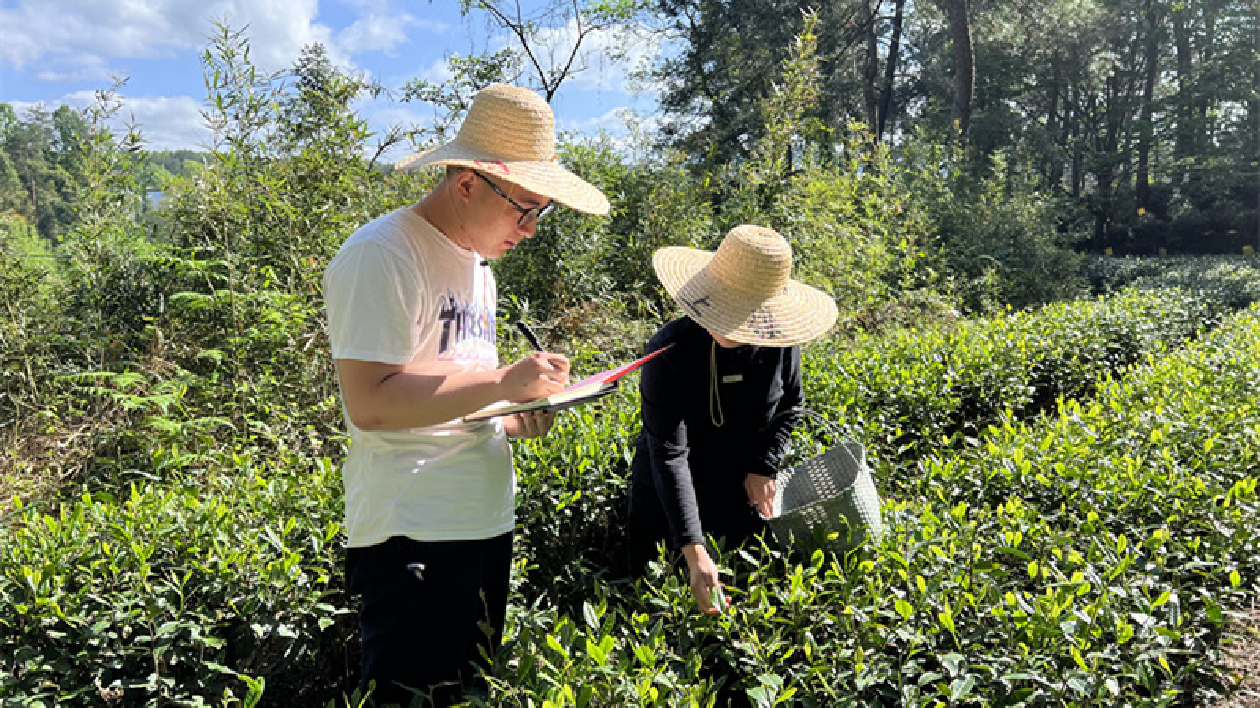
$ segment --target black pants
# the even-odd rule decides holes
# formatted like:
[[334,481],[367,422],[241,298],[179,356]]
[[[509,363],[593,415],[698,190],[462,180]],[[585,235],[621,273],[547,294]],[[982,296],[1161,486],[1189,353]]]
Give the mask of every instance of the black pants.
[[[664,540],[669,548],[670,525],[656,490],[651,483],[646,461],[636,457],[630,487],[627,524],[627,572],[632,577],[642,576],[648,562],[657,559],[657,545]],[[756,535],[767,531],[768,527],[750,505],[741,480],[737,482],[726,480],[723,486],[702,480],[696,483],[697,507],[704,533],[724,540],[726,550],[751,542]]]
[[465,690],[475,684],[478,669],[487,670],[490,663],[482,655],[492,657],[500,645],[505,617],[512,556],[512,532],[484,540],[422,542],[398,536],[371,547],[347,549],[347,576],[350,593],[361,595],[360,620],[362,635],[362,688],[375,681],[373,699],[376,707],[395,703],[405,707],[418,695],[428,697],[416,705],[445,706],[460,700]]

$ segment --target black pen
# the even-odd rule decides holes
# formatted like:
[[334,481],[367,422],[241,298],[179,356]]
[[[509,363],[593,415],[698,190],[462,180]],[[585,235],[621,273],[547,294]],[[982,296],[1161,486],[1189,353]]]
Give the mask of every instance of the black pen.
[[529,326],[522,320],[518,320],[514,323],[518,330],[525,338],[532,347],[537,351],[543,351],[543,347],[535,334]]

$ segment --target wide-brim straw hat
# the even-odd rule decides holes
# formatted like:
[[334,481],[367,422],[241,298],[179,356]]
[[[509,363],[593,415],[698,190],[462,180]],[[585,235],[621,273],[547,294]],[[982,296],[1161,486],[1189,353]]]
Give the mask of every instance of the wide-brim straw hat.
[[741,343],[785,347],[809,341],[823,334],[835,324],[838,313],[834,300],[824,292],[790,278],[792,259],[791,245],[773,229],[741,224],[727,234],[715,252],[685,247],[665,247],[654,252],[653,267],[664,287],[689,316],[711,332]]
[[597,188],[560,166],[555,151],[554,116],[547,102],[533,90],[502,84],[493,84],[478,92],[455,138],[450,142],[433,149],[411,155],[396,163],[395,170],[408,170],[428,165],[455,165],[473,168],[583,212],[602,215],[608,213],[611,204]]

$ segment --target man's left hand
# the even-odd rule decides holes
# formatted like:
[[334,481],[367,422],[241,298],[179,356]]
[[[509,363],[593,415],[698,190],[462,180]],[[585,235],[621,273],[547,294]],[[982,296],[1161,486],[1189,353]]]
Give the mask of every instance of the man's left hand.
[[505,421],[505,429],[509,437],[515,439],[524,439],[540,437],[548,433],[554,422],[555,412],[528,411],[508,416]]

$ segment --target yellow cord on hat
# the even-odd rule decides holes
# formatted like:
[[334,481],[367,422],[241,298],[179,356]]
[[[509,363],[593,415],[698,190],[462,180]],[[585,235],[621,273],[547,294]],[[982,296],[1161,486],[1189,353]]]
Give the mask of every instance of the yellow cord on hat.
[[712,424],[716,427],[722,427],[724,424],[724,415],[721,407],[720,396],[718,386],[718,376],[716,364],[716,352],[717,344],[715,339],[711,345],[710,368],[711,373],[710,382],[709,410]]

